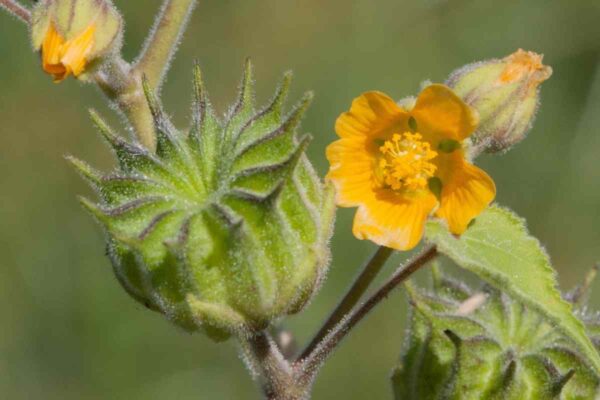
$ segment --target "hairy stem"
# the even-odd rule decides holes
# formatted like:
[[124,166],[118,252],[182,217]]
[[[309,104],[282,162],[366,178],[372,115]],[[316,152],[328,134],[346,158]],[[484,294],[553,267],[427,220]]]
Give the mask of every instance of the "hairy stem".
[[0,8],[7,10],[11,14],[15,16],[20,20],[29,26],[31,18],[31,14],[29,10],[25,7],[15,0],[0,0]]
[[157,92],[168,69],[170,61],[176,50],[180,38],[184,31],[191,13],[197,0],[165,0],[154,25],[138,60],[133,67],[121,60],[117,61],[107,69],[104,76],[100,75],[97,81],[104,93],[114,102],[127,118],[139,142],[153,152],[156,146],[156,138],[153,119],[142,89],[142,79],[144,75],[153,91]]
[[411,276],[411,275],[437,256],[437,248],[433,245],[429,245],[417,256],[410,261],[405,265],[398,268],[390,278],[372,295],[363,303],[356,307],[330,332],[306,358],[297,362],[303,373],[306,378],[314,376],[319,368],[325,360],[348,333],[358,323],[378,304],[387,297],[392,290]]
[[168,69],[171,60],[177,48],[180,39],[184,31],[192,11],[196,4],[196,0],[165,0],[161,10],[147,39],[138,60],[135,65],[134,69],[136,73],[145,75],[148,80],[150,87],[157,91],[160,88],[165,74]]
[[128,63],[121,59],[116,59],[108,65],[104,67],[102,71],[95,76],[95,80],[98,86],[107,97],[125,117],[138,141],[149,150],[153,151],[156,145],[156,140],[155,135],[153,118],[146,100],[142,86],[142,76],[134,72]]
[[137,62],[132,66],[121,59],[116,60],[106,67],[96,77],[96,82],[103,92],[117,107],[127,119],[139,142],[151,151],[155,151],[156,143],[156,136],[153,119],[145,97],[141,81],[145,77],[151,89],[157,92],[168,69],[170,61],[176,50],[180,38],[184,31],[197,0],[165,0]]
[[583,282],[567,295],[567,299],[574,304],[579,304],[588,292],[600,269],[600,263],[598,263],[588,271]]
[[265,332],[260,332],[248,338],[240,338],[243,354],[248,367],[253,375],[258,378],[265,396],[268,400],[303,400],[308,399],[311,386],[309,382],[302,379],[297,372],[284,357],[277,345],[270,335]]
[[321,341],[342,319],[358,302],[387,261],[394,250],[383,246],[380,246],[365,265],[357,276],[345,295],[306,347],[298,358],[303,359],[309,355],[317,346]]

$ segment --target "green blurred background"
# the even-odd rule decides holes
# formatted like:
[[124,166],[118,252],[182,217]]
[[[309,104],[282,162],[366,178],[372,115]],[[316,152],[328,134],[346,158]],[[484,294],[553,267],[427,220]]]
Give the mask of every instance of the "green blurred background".
[[[188,124],[192,61],[200,60],[214,104],[223,112],[233,99],[245,56],[254,58],[260,100],[268,100],[279,76],[287,69],[295,70],[293,97],[314,88],[317,98],[303,125],[316,138],[308,152],[322,174],[326,172],[325,146],[334,139],[333,126],[336,116],[348,107],[353,97],[366,90],[380,89],[397,98],[416,93],[422,80],[443,81],[452,70],[472,61],[507,55],[520,47],[545,54],[545,62],[554,68],[554,76],[543,85],[541,110],[528,139],[504,156],[485,156],[479,161],[498,183],[498,201],[527,219],[531,232],[540,239],[552,257],[562,288],[571,288],[600,257],[600,163],[596,160],[600,151],[600,2],[596,0],[424,0],[420,1],[378,0],[201,0],[164,87],[164,102],[177,123]],[[37,55],[31,52],[24,26],[6,15],[0,15],[0,292],[0,399],[260,399],[257,391],[239,359],[234,342],[216,345],[201,335],[189,335],[169,325],[162,317],[139,306],[119,287],[104,253],[102,231],[79,206],[75,195],[92,193],[62,158],[68,152],[109,170],[114,164],[110,154],[88,121],[86,110],[89,106],[111,115],[97,90],[70,80],[57,86],[41,72]],[[361,324],[331,358],[316,382],[314,399],[391,399],[388,378],[403,342],[407,305],[399,290]],[[314,331],[351,280],[359,265],[374,249],[374,244],[354,240],[350,231],[353,210],[339,210],[330,275],[319,295],[304,313],[285,321],[303,343]],[[159,5],[159,0],[116,0],[127,21],[125,55],[134,57]],[[600,282],[590,303],[600,307]],[[397,255],[388,266],[387,273],[403,258]]]

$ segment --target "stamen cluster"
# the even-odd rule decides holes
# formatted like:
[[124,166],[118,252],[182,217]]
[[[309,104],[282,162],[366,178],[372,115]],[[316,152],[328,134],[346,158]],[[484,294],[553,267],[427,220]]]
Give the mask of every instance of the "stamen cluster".
[[414,191],[426,188],[428,183],[428,179],[433,177],[437,167],[430,161],[437,157],[438,153],[432,149],[428,142],[424,141],[422,135],[418,133],[406,132],[402,134],[394,134],[391,140],[387,140],[379,149],[383,156],[379,161],[379,167],[383,185],[389,187],[394,190],[407,190]]

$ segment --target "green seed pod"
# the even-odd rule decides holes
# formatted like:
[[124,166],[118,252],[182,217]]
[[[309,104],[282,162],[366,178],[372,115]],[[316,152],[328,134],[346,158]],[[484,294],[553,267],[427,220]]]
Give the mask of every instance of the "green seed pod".
[[[411,305],[411,325],[399,364],[392,376],[393,387],[396,399],[409,400],[439,400],[443,399],[486,400],[596,399],[600,394],[600,378],[586,364],[573,345],[540,315],[496,290],[485,285],[481,291],[474,291],[462,284],[441,276],[435,268],[433,293],[426,293],[407,284],[409,301]],[[590,336],[597,339],[600,330],[596,321],[588,320],[586,325]]]
[[85,79],[87,73],[94,69],[120,50],[122,46],[123,24],[121,16],[110,0],[42,0],[37,3],[32,12],[31,29],[31,38],[34,49],[42,52],[42,64],[44,71],[52,75],[57,82],[63,80],[71,74],[80,79]]
[[195,69],[195,100],[193,108],[193,126],[188,134],[175,129],[148,88],[146,94],[154,118],[157,137],[157,154],[117,137],[95,114],[94,119],[103,135],[114,149],[119,162],[118,170],[108,175],[100,174],[81,161],[70,159],[95,188],[103,201],[99,205],[83,199],[83,204],[105,228],[108,236],[108,250],[117,278],[132,297],[190,331],[202,329],[215,339],[225,338],[232,333],[242,335],[266,328],[274,318],[298,312],[306,304],[322,282],[329,259],[328,241],[331,235],[334,213],[332,188],[323,186],[304,153],[310,139],[308,135],[298,136],[296,132],[302,116],[312,99],[310,92],[284,117],[282,109],[292,75],[286,74],[272,102],[259,112],[255,109],[251,66],[248,62],[237,102],[222,121],[216,117],[207,98],[199,69]]
[[453,72],[445,83],[450,87],[468,104],[479,112],[480,122],[477,132],[471,137],[475,145],[488,152],[495,152],[507,150],[525,138],[533,123],[539,103],[539,85],[551,76],[552,72],[551,68],[542,64],[542,56],[535,53],[520,50],[502,59],[495,59],[467,65]]

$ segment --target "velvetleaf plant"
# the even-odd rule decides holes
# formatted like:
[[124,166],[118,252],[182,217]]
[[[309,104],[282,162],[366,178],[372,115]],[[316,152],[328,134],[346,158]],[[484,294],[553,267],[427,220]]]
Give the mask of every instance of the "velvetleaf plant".
[[[497,189],[491,177],[473,164],[479,153],[507,151],[527,135],[540,103],[540,86],[553,72],[536,53],[519,50],[504,58],[469,64],[453,72],[446,82],[426,85],[418,96],[396,101],[380,92],[368,92],[358,97],[336,123],[337,140],[326,150],[331,167],[326,179],[319,178],[304,153],[311,137],[301,133],[300,122],[313,96],[307,93],[290,111],[283,108],[292,75],[286,73],[270,103],[259,109],[255,103],[252,65],[247,61],[237,100],[223,118],[211,106],[199,67],[194,68],[194,98],[191,129],[177,129],[165,113],[159,94],[167,69],[195,5],[195,0],[165,0],[139,56],[131,63],[122,58],[124,20],[111,0],[39,0],[31,10],[14,0],[0,0],[0,6],[29,26],[33,48],[41,57],[41,68],[57,83],[70,77],[97,86],[125,119],[135,137],[127,140],[112,130],[96,112],[91,112],[94,123],[115,154],[119,165],[112,172],[102,173],[75,157],[67,158],[96,190],[99,200],[82,199],[82,203],[106,231],[108,255],[120,284],[133,298],[189,332],[202,331],[218,342],[233,336],[239,343],[243,358],[267,399],[292,400],[308,399],[321,366],[346,335],[395,288],[442,253],[460,267],[477,275],[487,285],[479,292],[443,277],[436,268],[433,296],[406,284],[412,316],[400,363],[392,379],[397,399],[595,399],[598,395],[600,360],[597,349],[598,323],[573,311],[572,304],[561,297],[548,256],[514,213],[492,204]],[[367,239],[379,245],[339,303],[307,346],[297,355],[273,334],[285,316],[300,312],[319,289],[328,267],[335,206],[357,207],[353,232],[358,239]],[[394,250],[407,251],[423,243],[419,253],[401,266],[371,295],[364,295]]]

